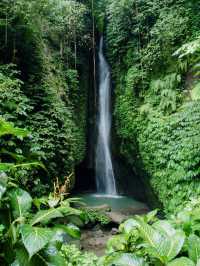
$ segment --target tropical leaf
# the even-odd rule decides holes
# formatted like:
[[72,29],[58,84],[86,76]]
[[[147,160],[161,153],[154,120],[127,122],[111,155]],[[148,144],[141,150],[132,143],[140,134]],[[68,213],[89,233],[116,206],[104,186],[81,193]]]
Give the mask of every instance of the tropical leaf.
[[16,164],[10,163],[0,163],[0,171],[4,171],[5,172],[11,170],[15,165]]
[[55,233],[47,247],[45,247],[44,252],[43,250],[41,254],[43,259],[46,263],[46,265],[51,266],[64,266],[68,265],[66,262],[66,261],[59,251],[60,251],[63,243],[67,243],[62,240],[64,240],[63,231],[62,231],[59,229],[53,231],[57,233],[55,235]]
[[28,253],[24,247],[21,247],[16,249],[16,260],[10,265],[13,266],[61,266],[65,265],[65,262],[63,258],[57,254],[58,252],[52,256],[52,255],[44,253],[45,254],[40,254],[38,253],[34,255],[32,256],[34,257],[29,258],[29,254]]
[[200,51],[200,38],[197,38],[196,40],[189,42],[185,44],[174,53],[173,56],[178,56],[179,60],[180,59],[186,56],[195,54],[195,53]]
[[53,233],[54,233],[50,243],[49,243],[48,247],[48,251],[51,251],[48,253],[52,253],[52,250],[56,248],[55,247],[59,249],[61,248],[62,244],[66,243],[68,240],[68,236],[66,232],[61,228],[57,227],[54,227],[53,229]]
[[45,197],[37,198],[35,198],[33,199],[33,203],[36,207],[39,211],[41,206],[42,205],[47,205],[48,204],[47,201],[48,201],[47,197],[43,196]]
[[195,263],[191,260],[190,259],[185,257],[180,257],[182,258],[178,258],[167,264],[167,266],[195,266]]
[[27,163],[16,164],[15,163],[14,168],[24,168],[28,169],[37,168],[43,168],[41,169],[46,170],[45,166],[41,162],[35,161],[31,162],[27,162]]
[[12,241],[12,244],[15,244],[17,242],[18,230],[17,225],[16,227],[15,223],[11,223],[8,231],[8,235],[9,235]]
[[197,262],[196,266],[200,266],[200,258]]
[[6,135],[13,135],[17,137],[22,139],[23,138],[28,136],[29,135],[29,131],[27,131],[27,130],[15,127],[14,126],[12,123],[8,122],[7,122],[1,118],[0,119],[0,137]]
[[13,266],[32,266],[32,263],[30,259],[29,261],[29,257],[28,253],[24,247],[19,247],[21,248],[17,248],[16,251],[16,260],[10,265]]
[[178,255],[182,248],[184,243],[185,237],[184,233],[181,231],[177,231],[172,235],[170,237],[166,235],[159,232],[149,225],[145,223],[142,219],[138,217],[138,221],[140,225],[138,228],[140,233],[144,240],[147,244],[146,249],[150,255],[151,255],[157,258],[162,262],[164,263],[168,262],[174,258]]
[[184,244],[185,239],[185,235],[183,231],[179,230],[181,231],[178,231],[173,235],[169,238],[165,239],[166,243],[165,245],[162,245],[166,247],[166,249],[164,251],[164,256],[166,257],[166,261],[165,262],[171,261],[173,259],[179,254]]
[[122,253],[114,257],[111,261],[109,260],[108,266],[114,265],[117,266],[147,266],[146,262],[143,260],[144,259],[133,254],[126,253]]
[[126,221],[121,225],[120,226],[120,232],[122,232],[126,234],[129,234],[132,230],[137,228],[138,226],[138,222],[134,219],[129,219]]
[[82,214],[81,212],[79,215],[75,214],[69,215],[67,216],[67,220],[68,222],[73,224],[79,227],[79,228],[83,228],[85,225],[85,219]]
[[53,198],[50,198],[47,202],[50,208],[52,208],[57,207],[60,201],[60,198],[56,198],[52,197]]
[[53,234],[52,230],[45,228],[33,227],[29,225],[22,225],[20,231],[22,236],[22,240],[25,247],[28,252],[30,258],[35,254],[46,246],[51,239],[53,235]]
[[80,210],[67,206],[60,206],[62,207],[58,207],[57,210],[59,210],[64,216],[73,215],[80,215],[82,212]]
[[4,173],[0,173],[0,199],[1,199],[6,190],[7,186],[8,178],[6,174]]
[[32,219],[30,222],[30,223],[32,226],[37,224],[40,223],[47,223],[51,220],[57,218],[63,217],[63,214],[57,209],[52,208],[48,210],[42,210],[37,213]]
[[0,163],[0,171],[9,171],[13,169],[22,168],[28,169],[37,168],[44,168],[42,169],[46,170],[45,166],[42,163],[38,162],[30,162],[26,163],[17,164],[11,163]]
[[154,228],[160,232],[166,234],[164,235],[171,237],[169,236],[173,236],[176,232],[176,231],[173,227],[168,221],[164,220],[160,220],[156,222],[153,225]]
[[199,100],[200,98],[200,83],[197,83],[191,91],[190,94],[191,92],[191,96],[192,100]]
[[74,238],[80,239],[81,235],[81,231],[80,230],[76,225],[72,224],[68,224],[66,225],[56,225],[56,229],[57,228],[61,229],[70,236]]
[[43,257],[43,261],[44,260],[46,261],[46,265],[49,266],[64,266],[66,265],[66,261],[65,260],[61,255],[57,254],[52,256],[48,255],[47,257]]
[[120,234],[118,235],[117,235],[108,240],[107,245],[107,247],[108,253],[112,253],[116,251],[125,251],[126,243],[127,245],[127,240],[124,234]]
[[188,239],[188,250],[189,258],[195,262],[197,262],[200,258],[200,238],[198,236],[194,235],[190,235]]
[[80,206],[86,206],[86,203],[84,203],[82,198],[78,198],[72,197],[74,198],[68,198],[67,200],[71,205],[71,203],[76,205],[77,207],[77,205]]
[[30,210],[32,203],[32,199],[29,193],[19,188],[14,188],[16,189],[12,189],[9,193],[9,195],[11,206],[12,211],[14,218],[16,218],[24,216],[24,214]]
[[154,221],[156,218],[157,213],[158,215],[158,210],[156,209],[150,212],[145,215],[145,221],[148,223]]

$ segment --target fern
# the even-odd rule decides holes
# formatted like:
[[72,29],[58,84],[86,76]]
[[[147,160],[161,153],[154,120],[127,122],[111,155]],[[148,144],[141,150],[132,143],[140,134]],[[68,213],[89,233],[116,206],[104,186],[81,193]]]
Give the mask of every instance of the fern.
[[191,96],[192,100],[200,100],[200,83],[197,83],[191,91]]
[[177,56],[180,60],[181,58],[193,55],[198,52],[200,52],[200,38],[197,38],[197,39],[191,42],[185,44],[180,48],[172,55]]

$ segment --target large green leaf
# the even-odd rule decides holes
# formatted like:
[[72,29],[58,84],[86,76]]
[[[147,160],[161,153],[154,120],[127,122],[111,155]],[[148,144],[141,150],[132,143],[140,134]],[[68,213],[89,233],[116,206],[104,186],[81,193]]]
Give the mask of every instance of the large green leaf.
[[0,163],[0,171],[4,171],[5,172],[11,170],[14,166],[16,164],[10,163]]
[[15,250],[16,254],[16,259],[12,264],[11,266],[35,266],[32,264],[32,260],[29,260],[29,256],[28,253],[24,247],[20,247]]
[[119,234],[117,235],[116,235],[109,239],[107,243],[107,250],[109,254],[114,252],[117,251],[125,251],[126,249],[125,250],[127,243],[127,239],[125,235],[123,234]]
[[29,255],[25,248],[21,247],[16,249],[16,260],[10,265],[13,266],[62,266],[66,265],[66,264],[62,256],[57,253],[53,255],[47,254],[44,252],[41,254],[38,253],[34,255],[30,260]]
[[55,247],[60,250],[62,244],[67,243],[70,241],[71,241],[71,237],[68,232],[67,226],[63,225],[57,225],[53,227],[53,233],[54,233],[50,243],[49,242],[48,248],[48,252],[50,249],[52,252]]
[[8,232],[10,237],[12,241],[12,245],[16,243],[17,241],[18,232],[18,228],[14,222],[10,224],[9,231]]
[[29,225],[22,225],[20,231],[22,236],[22,240],[25,247],[29,254],[30,259],[34,254],[35,254],[42,249],[50,242],[53,235],[53,233],[51,229],[45,228],[33,227]]
[[146,214],[144,217],[145,222],[147,222],[147,223],[155,221],[157,219],[156,216],[158,212],[158,210],[156,209]]
[[188,239],[188,248],[189,258],[196,262],[200,259],[200,238],[198,236],[194,235],[190,235]]
[[18,164],[8,163],[0,163],[0,171],[9,171],[13,169],[22,168],[26,169],[39,168],[44,168],[42,169],[46,170],[45,166],[41,163],[36,161],[37,162],[30,162]]
[[74,238],[75,238],[79,239],[81,236],[81,232],[79,228],[75,225],[70,223],[71,224],[63,225],[58,225],[55,227],[61,229],[70,236]]
[[27,130],[19,128],[14,127],[13,123],[7,122],[1,118],[0,119],[0,137],[4,135],[13,135],[19,138],[23,138],[28,136],[29,134],[29,132]]
[[60,198],[51,197],[50,200],[49,198],[47,202],[50,208],[54,208],[57,207],[60,201]]
[[160,232],[166,235],[167,236],[171,237],[172,236],[176,233],[176,231],[173,227],[168,221],[164,220],[160,220],[156,222],[153,225],[154,228]]
[[128,234],[134,229],[138,227],[138,222],[134,219],[128,219],[128,220],[124,222],[124,223],[120,225],[120,231],[126,234]]
[[33,218],[30,223],[31,223],[32,226],[37,224],[40,223],[47,223],[51,220],[57,218],[63,217],[63,214],[57,209],[52,208],[48,210],[42,210],[37,213]]
[[43,256],[43,260],[45,260],[46,261],[46,265],[49,266],[65,266],[67,265],[65,260],[62,256],[57,253],[58,254],[52,255],[48,255],[47,257]]
[[80,215],[74,214],[76,215],[68,215],[67,218],[67,222],[68,220],[70,224],[71,223],[79,227],[79,228],[83,228],[85,226],[84,219],[84,217],[83,219],[80,213]]
[[182,258],[178,258],[167,264],[167,266],[195,266],[195,263],[191,260],[185,257],[180,257]]
[[71,207],[66,206],[62,206],[57,208],[64,216],[75,215],[81,215],[82,212],[81,211]]
[[156,230],[151,226],[144,222],[142,219],[139,218],[137,219],[140,225],[138,228],[141,235],[146,243],[146,249],[149,254],[154,257],[159,259],[160,261],[164,263],[168,262],[177,256],[181,250],[183,246],[185,238],[183,231],[176,231],[173,235],[169,236],[160,232]]
[[143,260],[144,259],[133,254],[125,253],[122,254],[118,255],[111,260],[108,264],[109,266],[113,265],[118,266],[145,266],[147,265],[145,261]]
[[1,199],[6,190],[7,186],[8,178],[6,174],[4,173],[0,173],[0,199]]
[[9,193],[9,196],[12,210],[14,218],[16,218],[24,216],[24,214],[30,210],[32,203],[32,199],[29,193],[19,188],[14,188],[16,189],[12,189]]

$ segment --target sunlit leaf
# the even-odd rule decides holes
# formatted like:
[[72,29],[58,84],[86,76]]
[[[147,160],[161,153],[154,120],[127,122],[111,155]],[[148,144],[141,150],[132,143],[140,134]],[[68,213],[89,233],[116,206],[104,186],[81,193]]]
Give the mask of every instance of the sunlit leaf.
[[39,251],[44,248],[51,239],[53,235],[53,233],[51,229],[35,227],[33,227],[29,225],[23,225],[22,227],[21,225],[21,230],[22,240],[25,247],[29,254],[29,257],[31,257]]
[[113,266],[111,265],[120,266],[147,266],[147,265],[143,259],[143,258],[137,256],[133,254],[125,253],[121,253],[123,254],[115,255],[117,256],[112,259],[114,260],[109,261],[109,262],[108,266]]
[[190,259],[185,257],[180,257],[182,258],[178,258],[167,264],[167,266],[195,266],[195,263],[191,260]]
[[189,258],[196,262],[200,259],[200,238],[198,236],[194,235],[190,235],[188,239],[188,248]]
[[52,208],[48,210],[42,210],[37,213],[32,219],[30,223],[32,224],[30,225],[35,225],[39,223],[47,223],[51,220],[57,218],[63,217],[63,214],[57,209]]
[[61,229],[65,232],[70,236],[74,238],[75,238],[79,239],[81,236],[81,232],[80,230],[76,225],[72,224],[68,224],[66,225],[56,225],[56,228],[60,228]]
[[14,188],[16,189],[12,189],[9,193],[9,196],[11,204],[12,212],[13,212],[13,216],[16,218],[24,216],[24,214],[30,210],[32,203],[32,198],[29,193],[24,190],[23,190],[19,188]]

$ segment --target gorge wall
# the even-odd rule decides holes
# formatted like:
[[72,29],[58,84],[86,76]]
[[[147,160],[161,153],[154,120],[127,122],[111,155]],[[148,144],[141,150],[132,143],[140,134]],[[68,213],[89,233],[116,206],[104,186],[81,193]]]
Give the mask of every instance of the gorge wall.
[[[86,156],[88,101],[88,91],[91,86],[92,74],[90,70],[92,40],[91,35],[91,12],[86,4],[75,1],[6,1],[0,2],[0,16],[1,20],[0,29],[1,34],[0,39],[0,114],[8,121],[13,122],[16,126],[25,127],[31,132],[31,137],[23,142],[24,150],[28,146],[31,152],[31,156],[35,155],[46,167],[47,172],[37,173],[24,171],[20,172],[22,182],[26,187],[31,180],[35,182],[35,189],[42,193],[52,185],[52,181],[57,177],[61,180],[73,172],[76,165],[83,161]],[[13,144],[12,150],[20,156],[21,151],[16,149]]]
[[146,183],[146,187],[152,188],[158,200],[167,212],[180,207],[182,202],[192,197],[199,196],[200,190],[199,178],[200,174],[199,164],[200,160],[200,122],[200,100],[199,72],[198,65],[200,45],[199,37],[200,33],[199,29],[200,23],[199,15],[200,7],[198,1],[161,1],[157,0],[147,1],[128,0],[124,1],[111,1],[106,4],[105,12],[107,49],[107,55],[112,68],[115,91],[114,115],[115,127],[120,145],[114,149],[132,168],[135,175],[140,177]]

